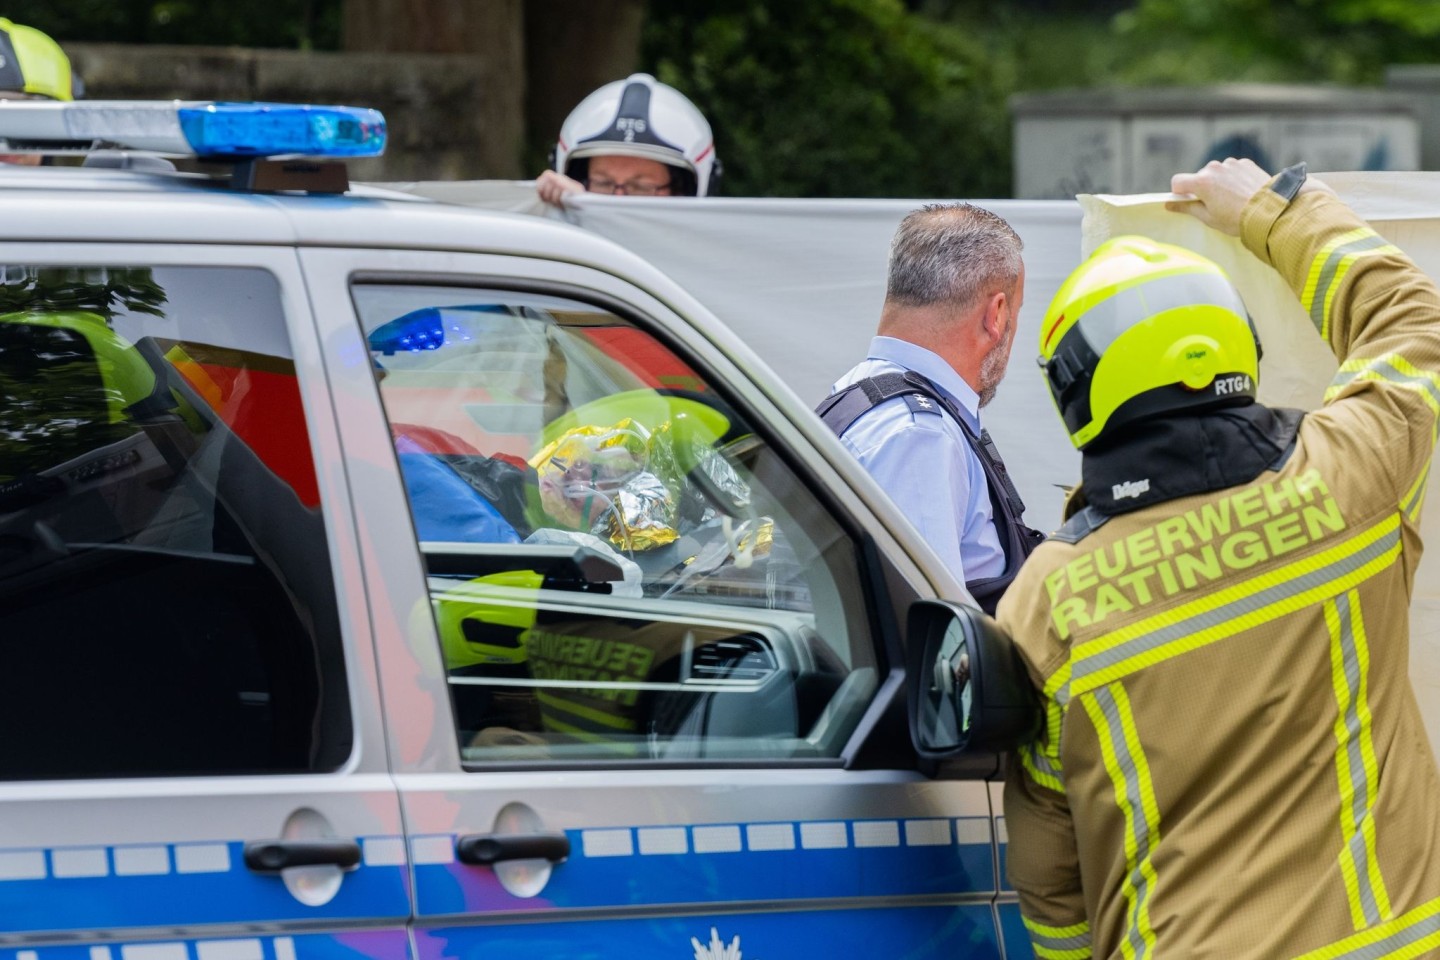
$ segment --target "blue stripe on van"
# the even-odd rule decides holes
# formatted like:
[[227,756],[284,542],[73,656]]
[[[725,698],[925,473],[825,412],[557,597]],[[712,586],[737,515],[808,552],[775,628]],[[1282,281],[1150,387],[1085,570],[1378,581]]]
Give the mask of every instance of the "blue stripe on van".
[[1006,870],[1008,845],[1008,832],[1004,816],[996,818],[996,827],[998,843],[998,857],[1000,880],[1000,891],[1005,892],[1013,892],[1014,888],[1009,882]]
[[417,837],[411,842],[420,917],[482,912],[684,903],[992,893],[995,887],[988,818],[932,819],[920,820],[831,821],[627,828],[568,831],[572,847],[571,859],[557,866],[539,896],[522,900],[505,891],[490,868],[463,865],[453,860],[454,836]]
[[997,905],[997,910],[1002,938],[1005,946],[1007,960],[1033,960],[1034,954],[1029,934],[1024,925],[1018,903],[1010,902],[1003,902]]
[[525,958],[531,960],[790,960],[794,958],[854,958],[858,960],[990,960],[1000,959],[990,905],[820,911],[777,912],[673,918],[567,921],[416,929],[417,960],[475,960],[479,958]]
[[356,869],[345,874],[334,900],[315,908],[296,901],[279,877],[255,874],[244,867],[241,842],[136,845],[0,850],[0,915],[8,932],[188,926],[224,922],[404,918],[409,912],[404,842],[400,837],[363,838],[364,859]]

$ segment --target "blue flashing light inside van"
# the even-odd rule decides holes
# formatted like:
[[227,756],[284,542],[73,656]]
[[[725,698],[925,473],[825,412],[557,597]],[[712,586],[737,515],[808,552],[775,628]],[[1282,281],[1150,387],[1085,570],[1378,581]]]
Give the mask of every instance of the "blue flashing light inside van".
[[299,105],[264,103],[226,103],[216,102],[178,107],[179,126],[197,156],[263,157],[284,154],[337,157],[377,157],[383,152],[387,137],[386,121],[378,110],[355,107]]
[[486,323],[486,317],[507,316],[511,313],[506,307],[495,305],[465,305],[441,308],[423,308],[406,314],[379,327],[367,337],[371,351],[386,355],[401,353],[417,353],[439,349],[448,345],[471,342],[493,327],[493,322]]

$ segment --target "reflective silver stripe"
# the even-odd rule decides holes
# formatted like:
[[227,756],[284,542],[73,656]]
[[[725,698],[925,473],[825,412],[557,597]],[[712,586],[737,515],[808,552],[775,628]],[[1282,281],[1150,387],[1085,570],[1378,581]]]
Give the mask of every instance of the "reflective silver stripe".
[[1428,464],[1416,484],[1414,491],[1408,500],[1403,504],[1402,509],[1406,516],[1413,521],[1417,519],[1416,512],[1427,488],[1430,471],[1430,467]]
[[1344,706],[1345,753],[1348,760],[1349,780],[1353,791],[1349,813],[1347,853],[1354,866],[1362,910],[1367,925],[1376,925],[1384,918],[1377,903],[1376,892],[1370,877],[1370,864],[1363,824],[1370,814],[1372,805],[1362,750],[1363,731],[1360,715],[1361,683],[1361,664],[1351,620],[1351,593],[1336,596],[1333,602],[1338,618],[1338,636],[1345,688],[1348,692],[1348,701]]
[[1031,780],[1040,786],[1064,794],[1064,786],[1060,769],[1049,757],[1043,754],[1038,742],[1022,746],[1019,751],[1020,764]]
[[1099,356],[1121,335],[1141,320],[1175,308],[1203,305],[1215,306],[1228,310],[1243,318],[1247,317],[1246,309],[1238,294],[1227,280],[1216,274],[1201,272],[1189,272],[1159,278],[1124,289],[1090,307],[1076,322],[1092,350]]
[[1062,763],[1060,757],[1060,741],[1064,717],[1063,706],[1052,698],[1045,701],[1045,727],[1040,736],[1020,751],[1022,764],[1036,782],[1055,791],[1064,792]]
[[1037,743],[1029,747],[1027,751],[1038,772],[1063,782],[1061,768]]
[[[1380,940],[1343,952],[1334,953],[1326,952],[1318,953],[1316,958],[1323,957],[1327,960],[1386,960],[1393,957],[1403,949],[1431,937],[1440,936],[1440,915],[1432,915],[1400,929]],[[1419,957],[1414,953],[1405,953],[1405,957]]]
[[1320,272],[1316,285],[1313,299],[1310,306],[1310,315],[1313,323],[1318,332],[1325,333],[1325,308],[1330,288],[1335,280],[1335,276],[1343,262],[1350,256],[1381,247],[1389,246],[1389,242],[1379,235],[1370,235],[1342,245],[1331,252]]
[[1072,662],[1072,672],[1066,687],[1056,693],[1056,699],[1063,703],[1070,696],[1087,689],[1086,678],[1131,659],[1143,657],[1176,640],[1188,638],[1239,618],[1277,602],[1338,579],[1359,569],[1399,544],[1398,526],[1361,549],[1340,557],[1326,566],[1304,573],[1218,607],[1202,611],[1087,657],[1082,644]]
[[595,708],[573,703],[542,690],[536,692],[542,718],[547,721],[563,724],[578,735],[593,734],[605,738],[635,733],[636,723],[625,717],[607,714]]
[[1124,734],[1127,718],[1133,728],[1133,718],[1124,717],[1111,689],[1107,686],[1095,690],[1094,699],[1106,720],[1106,729],[1101,733],[1108,736],[1122,776],[1121,781],[1114,784],[1118,791],[1123,784],[1125,796],[1117,798],[1122,806],[1130,810],[1135,853],[1130,868],[1130,883],[1136,893],[1130,908],[1126,936],[1137,960],[1150,956],[1148,938],[1144,935],[1148,925],[1149,879],[1145,868],[1152,852],[1152,836],[1158,826],[1149,822],[1140,776]]
[[1440,387],[1436,383],[1434,374],[1418,371],[1413,374],[1404,373],[1392,364],[1391,357],[1387,356],[1368,361],[1363,367],[1353,370],[1342,369],[1332,380],[1331,386],[1326,392],[1326,400],[1331,399],[1337,391],[1367,373],[1377,375],[1384,380],[1410,387],[1418,385],[1431,397],[1435,405],[1440,405]]
[[1083,934],[1074,936],[1062,937],[1045,936],[1037,933],[1034,927],[1030,927],[1029,932],[1032,945],[1038,949],[1058,951],[1077,951],[1089,949],[1091,945],[1091,937],[1088,930]]

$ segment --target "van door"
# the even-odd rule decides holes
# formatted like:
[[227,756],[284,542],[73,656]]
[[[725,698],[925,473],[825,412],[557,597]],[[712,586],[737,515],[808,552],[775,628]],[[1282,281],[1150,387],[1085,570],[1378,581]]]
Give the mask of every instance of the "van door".
[[709,343],[658,302],[613,277],[577,266],[482,255],[415,253],[306,250],[301,253],[327,346],[352,482],[378,643],[394,770],[400,784],[415,878],[417,955],[425,960],[479,956],[727,958],[815,955],[972,958],[1001,956],[993,906],[998,881],[985,780],[935,782],[918,775],[901,714],[897,614],[916,592],[876,548],[886,535],[816,477],[780,416]]
[[292,249],[5,244],[0,245],[0,719],[0,935],[20,960],[327,960],[347,956],[406,959],[409,901],[398,797],[386,768],[373,656],[345,485],[312,322]]

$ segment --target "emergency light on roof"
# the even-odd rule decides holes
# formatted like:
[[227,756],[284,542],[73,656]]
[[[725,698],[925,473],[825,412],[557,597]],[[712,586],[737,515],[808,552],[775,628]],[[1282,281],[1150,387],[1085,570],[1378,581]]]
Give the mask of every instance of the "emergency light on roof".
[[172,156],[252,158],[294,154],[315,157],[370,157],[382,154],[386,141],[386,121],[379,111],[360,107],[194,101],[68,101],[0,100],[0,153],[83,153],[100,144]]

